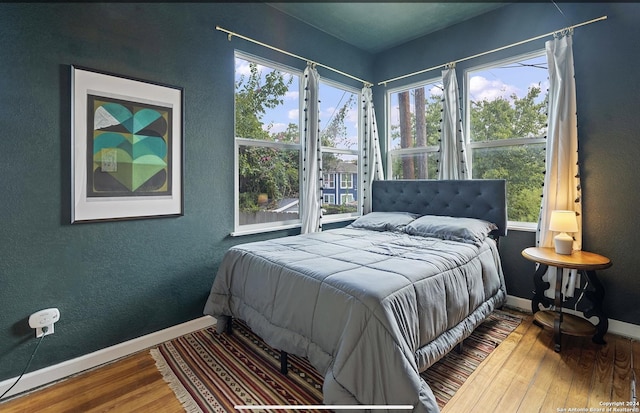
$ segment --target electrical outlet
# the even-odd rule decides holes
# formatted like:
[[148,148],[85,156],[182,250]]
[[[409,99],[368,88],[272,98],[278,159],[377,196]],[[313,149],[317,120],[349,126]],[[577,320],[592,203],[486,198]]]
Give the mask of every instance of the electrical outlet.
[[[49,335],[54,333],[54,323],[58,321],[60,317],[60,311],[56,308],[47,308],[34,313],[29,317],[29,323],[30,327],[36,329],[36,339],[45,335]],[[44,330],[46,327],[46,333]]]

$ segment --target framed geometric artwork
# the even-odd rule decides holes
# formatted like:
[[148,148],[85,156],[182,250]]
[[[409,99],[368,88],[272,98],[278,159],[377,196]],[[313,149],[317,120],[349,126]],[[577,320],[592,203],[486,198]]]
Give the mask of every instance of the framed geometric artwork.
[[72,153],[72,208],[71,223],[91,221],[177,216],[183,215],[183,89],[120,76],[72,65],[71,97]]

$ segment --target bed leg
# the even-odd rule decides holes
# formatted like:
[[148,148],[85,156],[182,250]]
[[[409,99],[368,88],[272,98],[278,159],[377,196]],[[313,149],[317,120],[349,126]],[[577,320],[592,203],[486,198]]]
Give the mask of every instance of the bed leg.
[[225,328],[225,332],[230,335],[233,333],[232,324],[233,318],[228,316]]
[[455,350],[458,354],[462,354],[463,352],[463,342],[460,342],[455,346]]
[[287,375],[288,371],[288,353],[283,351],[280,351],[280,371],[283,375]]

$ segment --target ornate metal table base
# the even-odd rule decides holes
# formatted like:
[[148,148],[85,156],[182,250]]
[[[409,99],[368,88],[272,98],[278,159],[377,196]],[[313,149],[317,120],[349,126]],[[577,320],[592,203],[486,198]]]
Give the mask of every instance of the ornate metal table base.
[[[581,308],[575,308],[580,312],[588,319],[594,316],[598,318],[598,322],[595,326],[595,333],[592,338],[593,342],[600,344],[606,344],[604,336],[608,330],[608,319],[603,310],[602,305],[605,293],[602,285],[597,276],[595,271],[578,270],[579,274],[586,280],[583,299],[574,299]],[[547,271],[549,265],[540,264],[534,275],[534,284],[535,288],[532,302],[532,312],[535,313],[543,309],[549,309],[556,310],[558,313],[554,323],[555,341],[555,347],[558,352],[560,348],[560,326],[563,320],[562,306],[564,301],[561,290],[562,276],[562,268],[558,268],[558,272],[556,276],[555,296],[553,300],[544,295],[544,291],[550,287],[550,283],[543,280],[543,276]]]

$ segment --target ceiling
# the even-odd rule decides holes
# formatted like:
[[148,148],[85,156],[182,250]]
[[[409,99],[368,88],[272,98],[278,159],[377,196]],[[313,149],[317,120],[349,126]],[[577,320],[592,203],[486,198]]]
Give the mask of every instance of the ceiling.
[[376,53],[474,17],[508,4],[503,2],[482,3],[478,2],[461,3],[456,1],[448,2],[414,2],[403,3],[365,2],[308,2],[304,3],[276,2],[267,4],[316,28],[365,51]]

